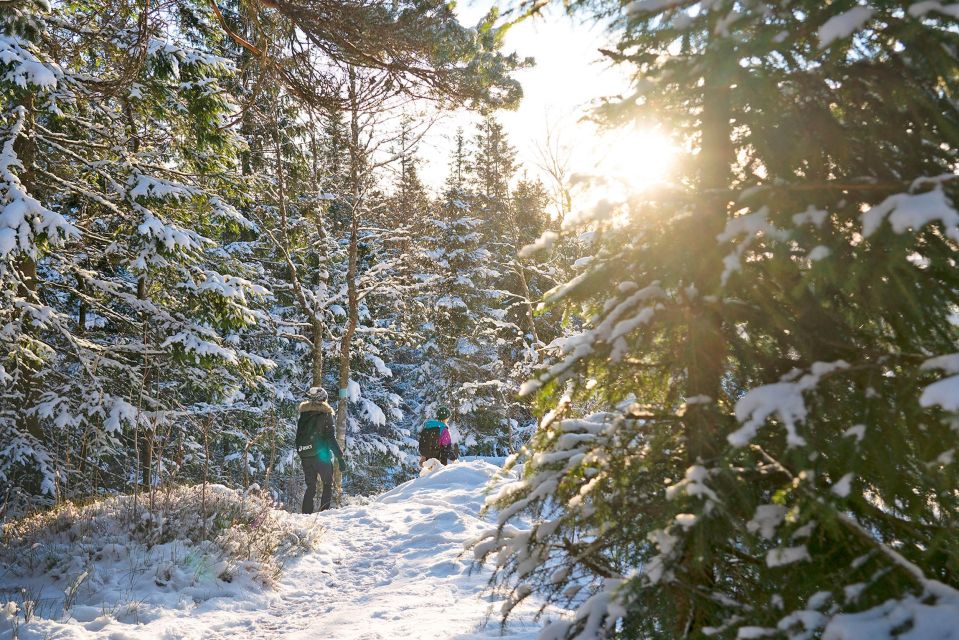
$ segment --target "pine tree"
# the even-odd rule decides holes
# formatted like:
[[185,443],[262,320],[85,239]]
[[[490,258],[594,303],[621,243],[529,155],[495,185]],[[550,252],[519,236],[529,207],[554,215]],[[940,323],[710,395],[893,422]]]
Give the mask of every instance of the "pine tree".
[[212,401],[225,401],[269,366],[269,361],[233,346],[233,336],[256,321],[255,300],[267,291],[240,275],[246,270],[216,248],[219,236],[252,226],[229,202],[234,190],[228,177],[238,142],[222,125],[232,105],[220,90],[220,80],[231,72],[229,62],[172,30],[159,19],[84,5],[67,7],[52,21],[47,14],[15,11],[0,18],[0,44],[4,49],[0,123],[3,138],[0,228],[0,289],[3,329],[0,381],[3,385],[0,479],[29,493],[53,496],[141,482],[150,487],[155,475],[178,466],[177,451],[196,439],[185,426]]
[[424,338],[423,344],[414,357],[418,364],[411,374],[421,402],[417,417],[421,423],[439,406],[446,405],[453,409],[462,444],[473,453],[495,454],[509,447],[498,424],[502,406],[497,393],[505,373],[498,355],[500,298],[491,284],[499,274],[491,266],[490,236],[484,233],[483,221],[471,214],[472,193],[464,189],[450,189],[424,222],[425,228],[418,244],[419,278],[423,286],[416,299],[421,311],[417,329]]
[[454,135],[452,156],[450,162],[450,170],[446,180],[444,192],[448,194],[462,192],[466,187],[469,168],[469,162],[467,144],[463,128],[459,127]]
[[516,401],[516,392],[537,359],[536,321],[529,298],[524,296],[516,255],[518,238],[537,237],[541,231],[533,228],[545,220],[543,197],[534,183],[521,182],[515,207],[509,185],[516,168],[514,150],[509,146],[501,126],[492,118],[485,120],[476,134],[476,152],[470,155],[463,132],[458,130],[450,158],[450,170],[442,200],[423,223],[420,280],[424,285],[417,301],[425,313],[418,331],[428,339],[411,360],[420,362],[411,373],[421,405],[415,410],[421,422],[440,404],[452,407],[463,447],[470,453],[499,455],[516,449],[528,436],[526,429],[532,424],[528,401]]
[[[955,432],[959,400],[956,255],[959,232],[955,149],[959,139],[956,17],[938,4],[856,3],[637,2],[618,18],[621,39],[613,60],[634,65],[643,81],[629,107],[610,112],[666,122],[695,148],[679,190],[660,190],[599,206],[584,224],[600,234],[596,252],[587,271],[545,297],[585,305],[593,316],[583,331],[562,341],[557,359],[524,389],[539,392],[545,412],[524,467],[524,479],[498,495],[501,528],[476,548],[480,558],[500,551],[500,580],[513,587],[508,609],[535,589],[580,607],[576,619],[551,623],[543,638],[804,637],[854,638],[855,613],[870,610],[870,637],[890,637],[924,625],[923,612],[957,599]],[[523,511],[536,517],[531,531],[504,526]]]
[[[420,335],[410,327],[424,317],[424,293],[438,279],[432,269],[420,270],[423,246],[415,242],[435,211],[418,175],[412,118],[404,127],[397,194],[388,192],[377,141],[394,136],[376,122],[411,97],[437,100],[441,107],[512,105],[520,98],[519,85],[508,76],[523,61],[500,52],[502,34],[493,11],[475,28],[462,27],[447,2],[275,5],[222,2],[67,4],[14,0],[0,14],[0,486],[0,511],[104,492],[152,490],[165,483],[213,480],[235,485],[263,482],[288,504],[297,502],[298,470],[291,444],[297,403],[310,385],[345,391],[338,423],[353,463],[347,489],[366,493],[407,475],[416,461],[410,428],[425,398],[408,386]],[[505,378],[496,323],[484,322],[491,358],[480,362],[484,384]],[[498,318],[491,282],[474,318]],[[466,185],[466,140],[461,140],[460,186]],[[349,78],[360,79],[359,94],[349,95]]]

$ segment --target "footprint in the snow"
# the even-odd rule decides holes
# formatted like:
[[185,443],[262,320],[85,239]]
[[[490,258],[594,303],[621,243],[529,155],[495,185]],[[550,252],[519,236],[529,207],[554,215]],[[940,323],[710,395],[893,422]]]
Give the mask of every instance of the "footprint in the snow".
[[99,632],[111,624],[112,620],[109,615],[101,615],[93,620],[83,625],[85,629],[91,632]]
[[460,574],[463,572],[463,565],[457,562],[441,562],[432,566],[429,570],[429,574],[434,577],[447,577]]
[[440,513],[429,519],[422,521],[414,526],[410,527],[409,534],[414,535],[438,532],[451,533],[460,533],[465,531],[465,524],[457,513],[450,511]]
[[398,571],[393,570],[387,575],[382,578],[375,586],[379,587],[383,587],[390,586],[398,574]]
[[462,549],[462,545],[455,542],[450,542],[446,532],[438,530],[423,534],[412,535],[405,541],[392,547],[390,553],[408,558],[431,557],[444,550],[453,548]]

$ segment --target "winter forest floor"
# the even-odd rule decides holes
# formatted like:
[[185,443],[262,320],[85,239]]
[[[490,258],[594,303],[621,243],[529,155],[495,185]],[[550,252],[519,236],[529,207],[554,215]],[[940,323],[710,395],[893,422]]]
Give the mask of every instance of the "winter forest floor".
[[[317,549],[289,562],[273,590],[253,586],[239,590],[233,584],[230,591],[195,604],[191,598],[162,599],[163,606],[148,606],[151,602],[162,602],[147,590],[135,595],[144,602],[144,616],[135,622],[122,622],[92,606],[74,606],[67,615],[53,619],[36,618],[18,631],[21,639],[96,639],[124,640],[136,638],[201,639],[332,638],[338,640],[421,638],[533,638],[541,625],[533,622],[534,604],[518,608],[505,632],[498,623],[500,603],[486,591],[489,572],[471,566],[471,555],[464,552],[464,543],[490,527],[490,522],[480,517],[486,485],[500,469],[484,461],[474,460],[453,465],[394,488],[364,505],[293,517],[309,520],[321,529]],[[12,637],[0,627],[0,639]]]

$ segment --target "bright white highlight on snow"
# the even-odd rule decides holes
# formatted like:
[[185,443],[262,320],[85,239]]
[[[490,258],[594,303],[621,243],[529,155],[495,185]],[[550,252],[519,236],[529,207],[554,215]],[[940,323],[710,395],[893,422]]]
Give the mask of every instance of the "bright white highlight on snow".
[[766,558],[767,566],[773,568],[811,559],[805,544],[797,546],[773,549],[768,552]]
[[857,6],[841,14],[834,16],[828,20],[820,27],[818,32],[820,48],[826,48],[835,41],[848,37],[863,28],[875,11],[871,7],[863,6]]

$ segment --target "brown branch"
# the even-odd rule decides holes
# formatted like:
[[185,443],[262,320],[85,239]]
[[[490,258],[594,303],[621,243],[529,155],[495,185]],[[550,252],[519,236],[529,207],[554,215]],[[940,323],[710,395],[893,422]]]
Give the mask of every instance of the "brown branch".
[[209,0],[209,3],[221,26],[230,38],[237,44],[252,53],[257,57],[264,57],[264,52],[234,32],[228,25],[215,0]]

